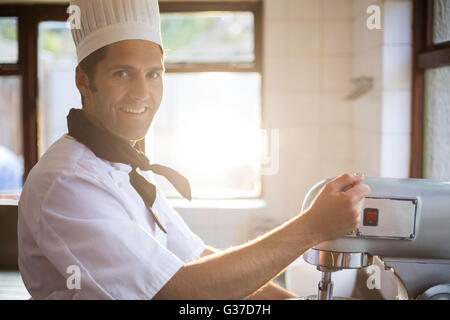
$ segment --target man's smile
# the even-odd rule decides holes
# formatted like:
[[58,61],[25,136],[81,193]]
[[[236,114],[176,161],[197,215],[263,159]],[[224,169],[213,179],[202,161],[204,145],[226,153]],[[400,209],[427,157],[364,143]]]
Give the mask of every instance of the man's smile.
[[121,107],[120,110],[126,113],[135,114],[143,114],[150,108],[146,107],[136,108],[125,107]]

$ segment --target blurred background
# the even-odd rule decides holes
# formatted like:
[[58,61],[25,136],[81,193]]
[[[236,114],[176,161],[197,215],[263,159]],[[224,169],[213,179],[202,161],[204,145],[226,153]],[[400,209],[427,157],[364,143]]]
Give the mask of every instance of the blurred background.
[[[450,180],[450,53],[450,2],[443,0],[270,0],[223,1],[159,1],[162,14],[162,35],[166,52],[163,102],[145,140],[146,153],[152,161],[173,167],[191,180],[194,200],[190,202],[177,198],[178,194],[162,178],[158,183],[176,209],[192,229],[209,245],[224,248],[247,241],[287,220],[300,212],[303,199],[310,188],[319,181],[347,172],[361,172],[368,176]],[[2,1],[0,5],[0,196],[4,201],[17,201],[23,181],[29,171],[51,144],[67,132],[66,117],[70,108],[81,108],[80,96],[74,82],[76,55],[67,20],[67,1]],[[279,282],[302,295],[291,273],[290,277],[281,276]]]

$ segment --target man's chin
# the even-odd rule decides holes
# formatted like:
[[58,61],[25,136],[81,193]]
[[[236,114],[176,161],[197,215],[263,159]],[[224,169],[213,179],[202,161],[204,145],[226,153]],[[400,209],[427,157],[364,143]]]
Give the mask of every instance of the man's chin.
[[127,130],[125,128],[121,130],[107,130],[111,133],[117,137],[128,142],[135,142],[144,139],[147,133],[148,129],[148,127],[145,131],[144,129],[139,130],[135,130],[138,128],[134,128]]
[[145,138],[146,132],[144,133],[139,134],[135,134],[129,135],[131,134],[127,134],[120,136],[121,139],[129,141],[131,143],[133,143],[141,140]]

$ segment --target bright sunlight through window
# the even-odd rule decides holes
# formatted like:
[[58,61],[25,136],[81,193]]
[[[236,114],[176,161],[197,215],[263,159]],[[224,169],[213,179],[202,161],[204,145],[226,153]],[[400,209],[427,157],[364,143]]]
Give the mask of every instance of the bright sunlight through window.
[[[211,72],[207,68],[215,63],[230,63],[233,67],[241,63],[248,65],[254,61],[254,21],[252,12],[214,12],[212,13],[192,13],[162,14],[162,25],[163,41],[167,51],[166,64],[167,72],[164,79],[164,94],[162,103],[150,131],[146,138],[146,152],[152,162],[170,166],[186,176],[190,180],[193,197],[213,199],[258,197],[261,189],[261,177],[260,173],[262,148],[261,127],[261,74],[257,72],[243,72],[238,69],[221,72]],[[168,197],[179,197],[177,193],[164,178],[156,177],[158,184]],[[176,64],[176,71],[170,71],[170,63]],[[183,66],[189,67],[189,72],[183,72]],[[215,43],[221,43],[219,48]]]

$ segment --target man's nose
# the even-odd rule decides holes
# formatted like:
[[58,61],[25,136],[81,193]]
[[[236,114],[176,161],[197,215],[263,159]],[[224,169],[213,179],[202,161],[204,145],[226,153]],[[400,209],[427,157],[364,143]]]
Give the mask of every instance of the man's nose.
[[139,76],[135,78],[133,82],[131,83],[130,94],[130,98],[131,98],[138,101],[148,100],[150,94],[148,82],[145,76],[143,75],[139,75]]

